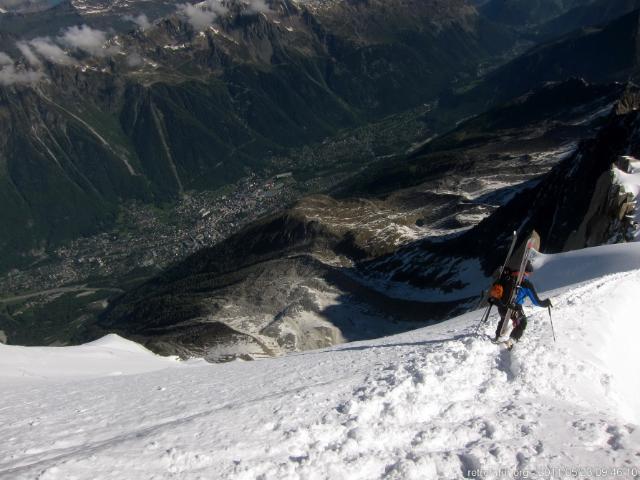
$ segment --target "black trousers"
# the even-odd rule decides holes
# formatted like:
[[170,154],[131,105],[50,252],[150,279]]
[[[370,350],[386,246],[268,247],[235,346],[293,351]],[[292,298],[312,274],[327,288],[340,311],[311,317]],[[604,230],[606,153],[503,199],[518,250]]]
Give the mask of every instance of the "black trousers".
[[[514,327],[510,334],[510,338],[517,341],[521,338],[526,328],[527,324],[527,319],[525,315],[521,306],[519,306],[512,310],[511,315],[511,319],[514,323]],[[498,324],[496,331],[496,339],[500,334],[501,330],[504,323],[507,312],[507,308],[498,308],[501,319]]]

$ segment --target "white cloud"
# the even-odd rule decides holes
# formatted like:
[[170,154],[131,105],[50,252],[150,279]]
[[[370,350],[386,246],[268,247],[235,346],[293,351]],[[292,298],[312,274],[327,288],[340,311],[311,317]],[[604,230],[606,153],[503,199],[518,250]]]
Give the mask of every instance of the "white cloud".
[[136,67],[141,66],[144,62],[144,60],[141,55],[135,52],[128,55],[126,61],[127,65],[131,67]]
[[32,50],[27,43],[20,41],[21,42],[16,42],[16,46],[30,65],[36,67],[40,67],[42,63],[36,55]]
[[146,30],[152,26],[152,25],[145,13],[142,13],[137,16],[127,15],[124,16],[123,19],[134,23],[142,30]]
[[8,65],[12,65],[15,63],[14,62],[10,56],[3,52],[0,52],[0,66]]
[[219,0],[207,0],[207,4],[208,8],[214,12],[219,15],[223,15],[227,13],[228,13],[228,8],[222,4],[223,3]]
[[193,28],[199,31],[203,30],[210,26],[218,16],[223,15],[229,11],[219,0],[207,0],[207,2],[205,3],[194,5],[190,3],[181,4],[177,5],[177,12],[181,15],[193,26]]
[[64,50],[57,45],[53,43],[49,37],[38,37],[29,42],[30,46],[43,58],[53,63],[64,65],[70,65],[76,62],[68,56]]
[[73,26],[66,29],[60,37],[58,37],[59,41],[66,46],[77,49],[98,57],[102,57],[114,54],[119,50],[115,47],[105,48],[105,44],[107,40],[107,36],[106,32],[92,28],[87,25]]
[[195,6],[189,3],[177,5],[178,13],[184,17],[193,27],[195,29],[199,31],[204,29],[211,25],[217,16],[217,14],[213,11]]
[[270,8],[264,0],[247,0],[249,1],[245,3],[248,5],[248,12],[251,13],[262,13],[266,12],[270,10]]
[[0,85],[6,86],[14,84],[27,83],[34,83],[40,80],[43,76],[42,72],[34,70],[17,70],[14,65],[5,65],[0,70]]

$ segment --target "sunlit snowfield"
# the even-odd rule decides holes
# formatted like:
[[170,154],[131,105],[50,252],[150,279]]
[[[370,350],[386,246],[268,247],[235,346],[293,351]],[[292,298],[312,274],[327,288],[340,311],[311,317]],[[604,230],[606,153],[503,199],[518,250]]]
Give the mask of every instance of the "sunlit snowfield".
[[640,384],[635,356],[638,335],[637,302],[640,279],[640,245],[627,243],[538,258],[534,281],[554,299],[553,319],[558,342],[554,343],[547,310],[528,307],[529,326],[522,341],[510,353],[486,339],[496,326],[495,314],[479,337],[472,334],[482,312],[473,312],[438,325],[392,337],[260,361],[217,364],[161,358],[124,339],[113,335],[83,347],[33,348],[0,345],[0,370],[3,401],[0,410],[0,433],[3,439],[0,473],[1,479],[124,478],[459,478],[476,474],[490,479],[504,472],[542,473],[548,468],[621,468],[629,479],[640,462]]

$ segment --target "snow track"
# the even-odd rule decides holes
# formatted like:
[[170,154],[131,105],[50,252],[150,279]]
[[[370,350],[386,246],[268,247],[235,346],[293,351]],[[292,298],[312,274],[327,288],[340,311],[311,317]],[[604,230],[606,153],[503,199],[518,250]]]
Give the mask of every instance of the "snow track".
[[[486,478],[498,477],[501,470],[544,474],[546,468],[568,466],[606,466],[638,463],[640,440],[634,426],[625,424],[604,412],[594,415],[588,402],[580,402],[581,397],[572,388],[598,373],[576,358],[568,358],[567,348],[556,349],[549,342],[548,322],[535,315],[527,339],[513,353],[494,345],[486,339],[464,334],[440,341],[390,344],[368,347],[398,351],[397,363],[382,363],[353,390],[350,398],[322,417],[319,424],[293,432],[283,443],[296,461],[255,471],[270,478],[459,478],[483,471]],[[555,355],[565,356],[571,362],[556,362]],[[567,458],[583,458],[582,463],[567,463]],[[445,332],[454,335],[456,329]]]
[[[5,440],[0,457],[0,479],[236,478],[241,479],[407,479],[512,478],[526,474],[531,478],[596,478],[585,469],[621,468],[616,478],[635,478],[631,469],[640,467],[639,393],[634,344],[639,335],[634,294],[640,287],[640,270],[599,278],[554,292],[554,321],[558,342],[553,344],[547,310],[528,308],[529,326],[522,340],[511,353],[472,333],[482,312],[470,313],[439,325],[392,337],[260,361],[212,365],[168,363],[164,369],[140,374],[86,378],[21,379],[0,372],[3,400],[0,406],[0,432]],[[546,275],[563,265],[562,256],[545,258]],[[584,475],[547,475],[564,468],[583,469]],[[483,334],[492,334],[498,319],[493,314]],[[105,346],[118,345],[112,336]],[[126,346],[127,353],[144,354]],[[49,356],[49,369],[57,363]]]

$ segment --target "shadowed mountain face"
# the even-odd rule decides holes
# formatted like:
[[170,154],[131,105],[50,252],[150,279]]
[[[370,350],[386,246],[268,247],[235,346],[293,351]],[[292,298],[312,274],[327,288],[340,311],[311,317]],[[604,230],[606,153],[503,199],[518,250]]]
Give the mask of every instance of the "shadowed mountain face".
[[[584,156],[592,143],[604,144],[619,116],[607,117],[622,93],[622,85],[594,86],[576,80],[548,87],[460,125],[457,129],[415,154],[400,168],[416,172],[415,178],[395,177],[380,194],[364,199],[346,198],[338,200],[323,196],[307,197],[287,213],[264,220],[211,249],[204,250],[112,303],[89,336],[106,331],[118,331],[163,352],[197,352],[214,361],[241,355],[257,356],[319,347],[401,331],[438,320],[474,305],[488,274],[503,253],[501,246],[502,233],[522,224],[532,196],[540,195],[547,203],[534,202],[541,212],[522,228],[538,228],[551,237],[567,238],[573,227],[567,224],[551,233],[540,220],[555,213],[544,210],[562,204],[562,191],[591,188],[591,166]],[[190,345],[184,338],[185,328],[203,333],[222,323],[244,337],[239,341],[215,340],[209,347]],[[584,164],[583,176],[565,171],[577,159]],[[571,186],[557,187],[555,179],[563,174]],[[604,165],[615,153],[601,161],[594,151],[588,157]],[[596,136],[595,140],[576,145],[582,138]]]
[[522,27],[538,25],[562,15],[566,12],[578,7],[590,4],[594,0],[488,0],[479,7],[482,14],[494,21],[522,28]]
[[606,0],[594,0],[589,2],[583,2],[562,15],[547,22],[539,28],[539,33],[550,38],[562,35],[584,27],[604,25],[620,17],[640,8],[640,0],[619,0],[614,2]]
[[606,172],[624,155],[637,151],[640,146],[640,95],[636,86],[632,86],[625,91],[595,138],[582,142],[576,152],[552,170],[538,186],[517,196],[513,201],[496,212],[492,217],[487,219],[460,241],[467,244],[466,248],[477,254],[489,245],[487,234],[501,226],[507,230],[518,229],[524,232],[535,230],[539,232],[544,241],[544,252],[556,253],[569,248],[582,248],[590,246],[587,238],[576,238],[575,235],[584,219],[596,189],[599,178]]
[[539,45],[529,50],[520,56],[488,74],[474,87],[458,91],[452,90],[449,94],[442,97],[440,105],[445,118],[453,112],[480,112],[525,93],[547,82],[561,81],[571,77],[580,77],[592,82],[626,81],[636,79],[639,73],[638,52],[638,38],[640,22],[640,9],[634,11],[616,19],[605,25],[575,31],[560,38]]
[[[10,226],[0,240],[0,269],[28,261],[27,252],[45,249],[63,240],[101,230],[113,223],[119,205],[126,199],[160,203],[174,200],[189,189],[213,189],[233,182],[250,172],[278,172],[271,159],[293,148],[326,138],[348,127],[354,127],[431,100],[460,74],[507,48],[512,40],[483,19],[463,1],[427,0],[412,2],[340,2],[333,4],[272,3],[264,13],[247,13],[237,4],[202,33],[174,15],[145,30],[119,34],[110,41],[119,53],[105,58],[79,57],[62,64],[43,61],[39,69],[40,81],[29,83],[8,80],[0,88],[0,154],[0,223]],[[0,23],[10,25],[0,37],[0,49],[15,58],[22,58],[15,41],[35,36],[56,35],[66,23],[78,24],[78,18],[100,27],[99,18],[122,13],[117,4],[98,14],[99,6],[78,2],[33,15],[50,15],[51,23],[24,14],[0,15]],[[30,21],[40,27],[32,31]]]
[[[372,168],[337,187],[335,193],[340,196],[355,194],[366,195],[385,195],[400,189],[419,184],[429,179],[436,180],[452,174],[452,166],[459,165],[458,170],[480,163],[497,175],[508,165],[509,170],[513,166],[511,157],[504,165],[493,148],[495,144],[506,145],[515,152],[549,148],[559,145],[571,138],[579,138],[582,126],[576,123],[576,119],[587,112],[606,113],[622,92],[622,85],[592,85],[581,79],[571,79],[560,83],[550,83],[539,89],[463,122],[460,126],[414,149],[407,158],[391,166],[383,166],[378,169]],[[536,168],[534,163],[523,162],[520,168],[532,170]],[[464,159],[452,163],[451,158]]]
[[[633,86],[623,93],[594,138],[582,141],[575,152],[559,163],[536,184],[524,189],[471,230],[447,242],[426,242],[404,248],[384,258],[376,259],[362,266],[366,272],[388,283],[403,282],[422,289],[434,288],[442,279],[442,275],[455,280],[463,277],[470,261],[477,261],[487,275],[504,259],[511,232],[518,231],[520,243],[534,230],[538,232],[543,240],[542,247],[543,252],[556,253],[568,249],[590,246],[589,231],[582,228],[602,175],[622,156],[637,150],[640,145],[639,128],[640,117],[637,110],[640,105],[637,87]],[[597,205],[598,210],[606,211],[610,206],[604,203]],[[451,284],[454,289],[464,290],[464,285]],[[608,238],[601,238],[599,242],[607,242]],[[616,222],[613,215],[608,222]]]

